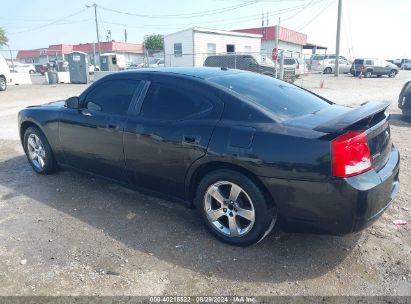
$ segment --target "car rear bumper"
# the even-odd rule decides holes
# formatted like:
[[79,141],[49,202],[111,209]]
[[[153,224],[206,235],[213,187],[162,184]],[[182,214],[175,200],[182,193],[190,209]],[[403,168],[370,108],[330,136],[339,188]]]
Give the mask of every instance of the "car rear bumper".
[[263,177],[261,179],[271,194],[279,209],[280,218],[286,230],[302,232],[317,232],[338,235],[346,234],[362,230],[379,218],[392,202],[399,190],[399,167],[400,159],[398,150],[393,146],[388,161],[380,171],[371,170],[357,176],[346,178],[333,178],[325,182],[300,181],[292,180],[284,180]]

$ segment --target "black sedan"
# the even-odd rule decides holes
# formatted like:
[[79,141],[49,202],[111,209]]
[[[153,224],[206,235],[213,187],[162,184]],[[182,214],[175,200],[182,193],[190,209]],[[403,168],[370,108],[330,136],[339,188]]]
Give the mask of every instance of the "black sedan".
[[171,198],[197,208],[201,213],[207,227],[216,237],[228,243],[243,246],[253,244],[264,238],[277,223],[303,231],[314,231],[332,234],[344,234],[361,230],[380,216],[393,200],[399,188],[399,154],[391,141],[388,115],[384,113],[388,103],[369,102],[357,108],[340,106],[298,87],[267,76],[242,71],[213,68],[130,70],[109,75],[92,84],[78,97],[72,97],[64,101],[26,108],[19,113],[19,127],[22,144],[33,169],[40,174],[51,173],[59,167],[70,167],[107,178],[132,187]]

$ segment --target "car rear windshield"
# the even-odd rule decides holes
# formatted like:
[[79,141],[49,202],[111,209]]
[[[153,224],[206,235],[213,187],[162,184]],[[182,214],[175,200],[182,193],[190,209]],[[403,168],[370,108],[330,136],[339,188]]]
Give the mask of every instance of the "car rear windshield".
[[284,121],[299,116],[316,112],[326,107],[330,106],[330,103],[296,86],[280,81],[269,76],[246,73],[241,73],[209,78],[210,81],[226,88],[254,102],[267,110],[275,116],[278,121]]
[[295,64],[295,59],[289,58],[285,58],[284,60],[284,64],[287,65],[291,65]]

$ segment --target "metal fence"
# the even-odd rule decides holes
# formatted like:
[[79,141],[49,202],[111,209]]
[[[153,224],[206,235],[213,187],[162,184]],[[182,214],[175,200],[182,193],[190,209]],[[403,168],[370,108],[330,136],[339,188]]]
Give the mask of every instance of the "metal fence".
[[216,67],[232,69],[236,69],[250,71],[274,77],[285,80],[289,82],[294,82],[297,76],[296,73],[295,66],[285,64],[283,59],[285,55],[284,52],[280,52],[277,60],[272,60],[271,55],[263,52],[246,52],[242,53],[201,53],[187,54],[183,53],[167,54],[164,55],[164,67]]

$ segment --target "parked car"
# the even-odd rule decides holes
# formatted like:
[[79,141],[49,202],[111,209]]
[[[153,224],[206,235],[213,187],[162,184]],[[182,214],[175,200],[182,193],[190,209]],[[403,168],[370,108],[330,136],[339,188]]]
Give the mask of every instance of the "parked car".
[[284,58],[284,66],[288,68],[291,68],[295,70],[295,75],[298,79],[301,75],[303,75],[307,72],[307,68],[305,62],[302,58]]
[[399,187],[399,153],[391,141],[388,115],[383,113],[390,103],[370,102],[356,108],[343,107],[301,88],[273,78],[238,70],[215,68],[170,68],[166,69],[142,69],[110,74],[95,82],[78,97],[21,110],[18,115],[19,131],[23,148],[34,171],[40,174],[52,173],[58,166],[71,167],[105,177],[139,189],[146,189],[197,208],[211,233],[227,243],[244,246],[256,243],[267,235],[278,221],[306,231],[314,230],[334,234],[343,234],[361,230],[376,220],[395,198]]
[[36,72],[42,74],[40,75],[44,75],[47,72],[49,68],[48,64],[36,64],[35,66],[35,70]]
[[98,65],[94,66],[93,64],[89,64],[89,74],[94,74],[95,71],[100,71],[100,67]]
[[[309,69],[311,70],[314,68],[312,67],[318,66],[318,63],[321,63],[321,65],[323,61],[328,59],[329,60],[334,60],[336,59],[336,55],[334,54],[313,54],[310,59]],[[342,60],[348,61],[348,59],[343,56],[340,56],[338,57]]]
[[164,67],[164,59],[162,58],[154,58],[149,60],[149,67],[155,68],[156,67]]
[[35,71],[35,66],[32,64],[24,64],[16,63],[14,64],[9,66],[11,72],[20,73],[26,73],[33,74],[37,71]]
[[400,93],[398,102],[398,106],[402,111],[403,115],[408,119],[410,119],[411,117],[411,80],[405,83]]
[[398,73],[398,67],[394,64],[388,62],[384,60],[377,59],[363,58],[355,59],[351,67],[350,72],[353,76],[359,76],[361,73],[365,77],[369,78],[373,76],[382,77],[380,76],[386,75],[391,78],[395,77]]
[[394,59],[393,61],[393,65],[394,63],[397,67],[401,67],[402,60],[397,58],[398,59]]
[[[225,55],[212,55],[207,57],[204,63],[204,67],[217,67],[235,69],[249,71],[273,77],[275,77],[275,65],[273,61],[268,57],[255,54],[229,54]],[[284,77],[287,82],[293,83],[296,77],[294,68],[284,68]],[[278,66],[277,73],[277,77],[278,79],[280,69]]]
[[[318,72],[326,74],[330,74],[334,73],[335,69],[335,59],[325,59],[321,61],[316,61],[312,66],[311,68],[312,72]],[[344,59],[340,59],[339,62],[339,72],[348,74],[350,72],[351,64],[350,62]]]
[[401,69],[407,70],[411,69],[411,59],[404,59],[401,64]]
[[4,91],[7,89],[7,85],[10,81],[11,83],[11,76],[10,72],[9,67],[4,57],[0,53],[0,91]]

